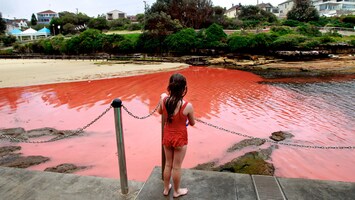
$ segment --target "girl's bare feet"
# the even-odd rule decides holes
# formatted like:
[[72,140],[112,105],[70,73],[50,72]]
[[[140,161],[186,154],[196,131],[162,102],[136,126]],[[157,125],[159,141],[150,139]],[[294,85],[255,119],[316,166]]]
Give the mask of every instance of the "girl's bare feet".
[[188,189],[186,188],[182,188],[178,189],[178,191],[174,191],[173,196],[175,198],[185,195],[188,193]]
[[170,185],[169,183],[169,188],[168,189],[164,189],[163,194],[165,196],[167,196],[169,193],[172,187],[171,183]]

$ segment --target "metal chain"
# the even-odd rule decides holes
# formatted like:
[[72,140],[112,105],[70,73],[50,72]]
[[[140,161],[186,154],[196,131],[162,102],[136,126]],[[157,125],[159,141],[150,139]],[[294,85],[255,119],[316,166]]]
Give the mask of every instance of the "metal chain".
[[282,145],[297,147],[305,148],[322,149],[355,149],[355,146],[325,146],[309,145],[297,144],[293,143],[279,142],[269,139],[261,138],[259,138],[232,131],[219,126],[217,126],[207,122],[205,122],[199,119],[195,119],[196,121],[211,127],[230,133],[234,134],[251,139],[258,138],[256,139],[260,139],[266,142]]
[[70,137],[74,135],[78,135],[83,132],[84,132],[84,130],[93,124],[107,113],[112,107],[110,105],[110,107],[106,109],[106,110],[93,120],[89,123],[83,127],[78,129],[75,131],[64,131],[65,133],[69,133],[67,134],[62,135],[49,139],[50,140],[34,141],[29,141],[25,139],[21,139],[13,137],[6,135],[0,134],[0,138],[4,138],[10,140],[11,142],[15,142],[32,143],[45,143],[57,141],[62,139]]
[[158,103],[158,104],[152,112],[145,116],[141,117],[138,116],[129,111],[124,105],[122,105],[123,109],[131,116],[137,119],[145,119],[151,116],[158,110],[160,103]]

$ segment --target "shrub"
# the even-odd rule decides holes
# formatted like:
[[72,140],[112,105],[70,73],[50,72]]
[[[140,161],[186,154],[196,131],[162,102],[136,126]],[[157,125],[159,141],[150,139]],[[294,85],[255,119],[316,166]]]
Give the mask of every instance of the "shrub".
[[304,36],[303,36],[292,34],[287,35],[281,36],[274,41],[271,45],[272,48],[278,50],[293,50],[297,48],[299,44],[307,40],[306,39]]
[[249,48],[251,38],[249,37],[251,36],[234,35],[228,39],[228,45],[231,51],[245,50]]
[[355,40],[351,40],[347,43],[353,46],[355,46]]
[[286,26],[275,26],[271,27],[271,32],[274,33],[279,36],[290,34],[292,34],[294,31],[290,28]]
[[336,40],[332,37],[326,35],[321,37],[320,36],[319,40],[321,44],[325,44],[335,42]]
[[166,39],[165,42],[165,43],[170,50],[177,52],[188,52],[195,47],[196,35],[196,33],[194,29],[188,28],[189,29],[184,29],[174,34],[169,35]]
[[285,20],[283,23],[282,21],[282,25],[286,26],[295,27],[299,26],[303,23],[301,22],[296,20],[289,19]]
[[306,24],[303,25],[298,27],[297,26],[297,31],[298,33],[306,36],[317,37],[322,35],[318,28],[312,25]]
[[275,35],[270,34],[266,33],[260,33],[251,36],[249,42],[250,48],[255,48],[253,49],[259,50],[263,48],[268,48],[276,38]]
[[305,49],[310,50],[315,48],[319,46],[320,45],[320,41],[315,39],[311,39],[311,40],[306,41],[298,45],[300,46],[300,47]]

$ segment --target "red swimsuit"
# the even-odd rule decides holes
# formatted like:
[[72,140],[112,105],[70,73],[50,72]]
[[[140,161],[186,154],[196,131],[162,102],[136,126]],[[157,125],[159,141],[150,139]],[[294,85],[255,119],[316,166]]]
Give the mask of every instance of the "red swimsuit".
[[164,133],[163,138],[163,145],[169,147],[181,147],[188,144],[187,129],[186,124],[187,118],[188,117],[183,114],[183,111],[187,105],[188,102],[185,102],[181,107],[178,112],[174,115],[173,116],[171,124],[167,122],[167,115],[168,117],[167,111],[165,107],[165,103],[166,97],[164,100],[163,113],[165,117]]

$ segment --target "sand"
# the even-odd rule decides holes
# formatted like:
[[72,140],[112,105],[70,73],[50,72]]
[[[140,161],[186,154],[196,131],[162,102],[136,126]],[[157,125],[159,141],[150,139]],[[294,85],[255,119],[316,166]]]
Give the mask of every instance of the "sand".
[[179,63],[167,63],[153,62],[147,63],[109,62],[100,61],[78,60],[62,60],[40,59],[0,59],[0,88],[13,87],[17,87],[33,85],[39,85],[52,83],[69,82],[87,80],[92,80],[110,78],[128,76],[151,73],[163,71],[175,70],[187,67],[189,66],[187,64]]

